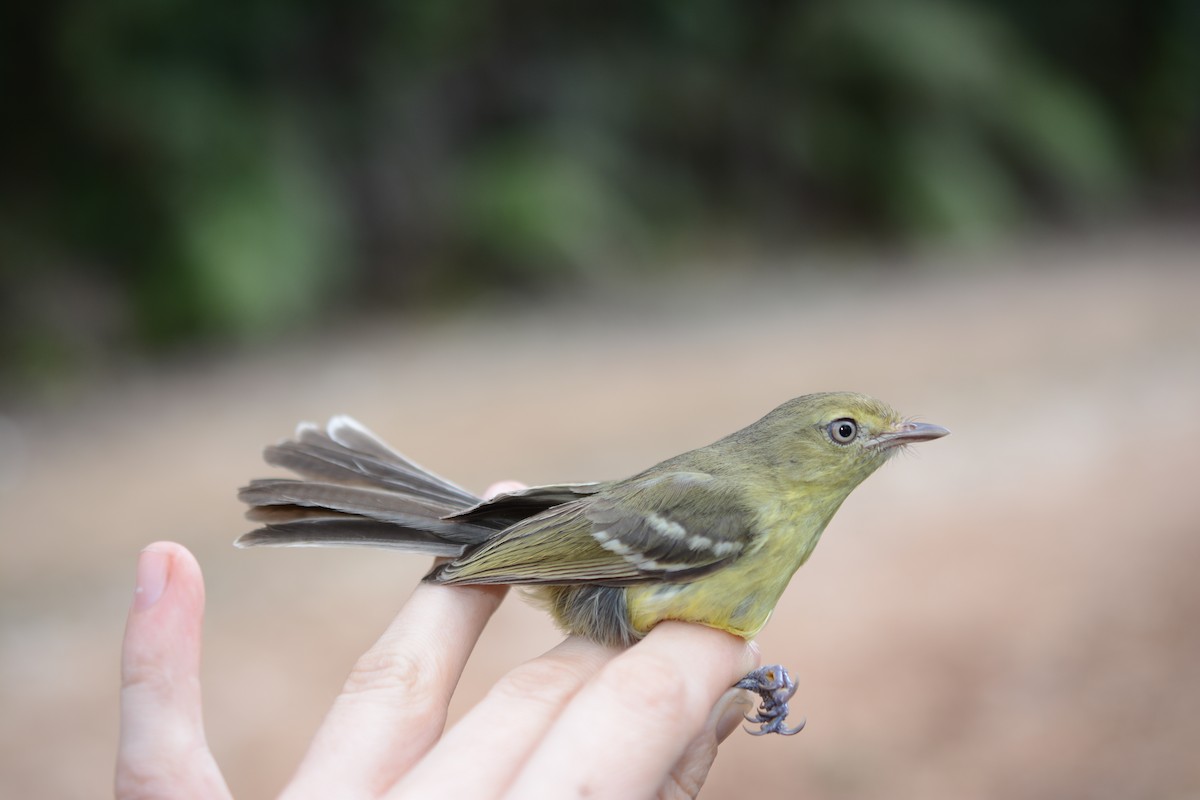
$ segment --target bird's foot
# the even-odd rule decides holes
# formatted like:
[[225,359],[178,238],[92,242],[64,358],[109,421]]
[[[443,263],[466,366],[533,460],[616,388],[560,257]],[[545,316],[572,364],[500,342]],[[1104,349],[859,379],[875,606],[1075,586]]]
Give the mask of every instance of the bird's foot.
[[746,715],[747,720],[761,725],[760,730],[745,729],[750,733],[757,736],[769,733],[777,733],[783,735],[794,735],[804,728],[804,719],[794,728],[786,726],[784,723],[789,712],[788,702],[797,690],[797,685],[782,665],[768,665],[752,671],[735,684],[736,688],[746,689],[755,693],[761,698],[761,704],[755,716]]

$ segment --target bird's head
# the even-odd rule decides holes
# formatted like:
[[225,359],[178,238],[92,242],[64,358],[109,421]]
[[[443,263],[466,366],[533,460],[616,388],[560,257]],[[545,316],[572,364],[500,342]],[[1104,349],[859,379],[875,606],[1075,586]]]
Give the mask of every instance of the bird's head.
[[833,392],[801,396],[784,403],[758,422],[730,437],[729,441],[755,449],[759,462],[770,466],[786,484],[825,488],[842,499],[892,455],[907,445],[939,438],[950,432],[945,428],[904,418],[885,403],[863,394],[847,392]]

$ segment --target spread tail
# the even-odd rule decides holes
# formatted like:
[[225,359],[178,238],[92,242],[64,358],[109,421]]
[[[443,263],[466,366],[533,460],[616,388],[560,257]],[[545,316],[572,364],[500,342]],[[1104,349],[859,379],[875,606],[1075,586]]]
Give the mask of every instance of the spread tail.
[[349,416],[336,416],[323,429],[309,422],[299,426],[294,438],[264,449],[266,463],[291,470],[302,479],[256,479],[239,491],[239,498],[251,506],[246,517],[264,525],[235,541],[238,547],[267,546],[368,546],[455,557],[470,547],[486,540],[505,524],[499,520],[456,520],[444,519],[478,505],[480,498],[426,470],[397,453]]

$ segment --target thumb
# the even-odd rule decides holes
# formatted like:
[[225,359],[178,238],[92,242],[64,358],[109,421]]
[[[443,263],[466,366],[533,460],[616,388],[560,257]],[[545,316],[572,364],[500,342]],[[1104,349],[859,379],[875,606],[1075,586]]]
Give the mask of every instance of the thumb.
[[121,725],[116,772],[116,797],[121,798],[149,798],[230,797],[229,792],[206,743],[201,712],[199,672],[204,599],[203,579],[195,557],[179,544],[159,541],[143,550],[138,559],[136,593],[128,616],[122,652],[120,705]]

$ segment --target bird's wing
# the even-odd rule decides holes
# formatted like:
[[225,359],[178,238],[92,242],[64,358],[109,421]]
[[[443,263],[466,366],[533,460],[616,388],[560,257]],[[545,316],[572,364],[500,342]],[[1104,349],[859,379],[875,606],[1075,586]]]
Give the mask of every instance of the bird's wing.
[[750,542],[750,515],[736,486],[704,473],[674,472],[625,481],[593,495],[571,501],[512,525],[495,538],[430,574],[430,580],[443,583],[502,584],[563,584],[584,583],[622,585],[655,581],[690,580],[737,557]]

